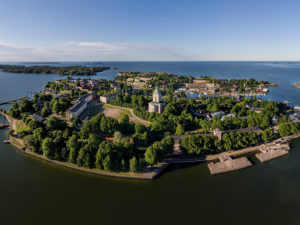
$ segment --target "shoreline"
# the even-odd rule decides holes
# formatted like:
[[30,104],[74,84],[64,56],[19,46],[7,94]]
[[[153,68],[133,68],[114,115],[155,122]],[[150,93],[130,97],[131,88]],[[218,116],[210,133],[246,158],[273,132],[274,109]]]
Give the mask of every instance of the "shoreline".
[[[97,169],[95,168],[91,169],[77,166],[77,165],[66,162],[63,162],[46,158],[42,155],[37,154],[33,152],[18,144],[16,143],[20,143],[21,139],[11,136],[10,135],[9,143],[18,149],[23,153],[34,157],[45,161],[51,163],[62,166],[79,171],[90,173],[94,174],[121,178],[134,179],[151,180],[155,178],[159,175],[160,175],[162,171],[168,167],[169,163],[164,162],[160,163],[152,168],[149,169],[149,172],[132,173],[130,172],[114,172]],[[4,116],[10,125],[10,130],[11,128],[12,130],[11,125],[15,119],[13,119],[8,115],[2,112],[0,112],[0,114]]]
[[[37,154],[27,149],[19,143],[23,142],[21,139],[14,137],[10,135],[9,143],[20,150],[21,152],[31,156],[45,161],[51,163],[62,166],[79,171],[99,175],[114,177],[132,179],[153,180],[163,172],[170,164],[193,163],[202,162],[206,162],[218,160],[219,155],[223,153],[221,153],[212,155],[208,155],[196,158],[175,158],[167,159],[151,168],[150,167],[148,172],[133,173],[129,172],[115,172],[102,170],[94,168],[93,169],[81,167],[67,162],[63,162],[46,158],[42,155]],[[228,152],[229,156],[238,156],[257,151],[263,144],[260,145],[249,147],[242,149]],[[10,116],[0,111],[0,114],[4,116],[9,123],[11,129],[12,124],[14,119],[10,118]],[[296,139],[300,137],[299,135],[291,135],[286,137],[288,137],[292,140]],[[276,139],[272,141],[279,140]]]
[[293,85],[297,88],[299,88],[300,90],[300,83],[294,83]]

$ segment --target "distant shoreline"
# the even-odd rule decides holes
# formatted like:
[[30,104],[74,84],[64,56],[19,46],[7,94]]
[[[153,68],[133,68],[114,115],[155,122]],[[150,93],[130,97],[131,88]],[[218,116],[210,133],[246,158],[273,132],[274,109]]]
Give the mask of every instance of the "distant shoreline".
[[298,88],[300,88],[300,83],[294,83],[293,85]]
[[10,73],[14,73],[35,74],[56,74],[64,76],[88,76],[97,75],[97,73],[112,69],[111,67],[102,67],[74,66],[60,66],[38,65],[33,66],[15,65],[0,65],[0,71]]

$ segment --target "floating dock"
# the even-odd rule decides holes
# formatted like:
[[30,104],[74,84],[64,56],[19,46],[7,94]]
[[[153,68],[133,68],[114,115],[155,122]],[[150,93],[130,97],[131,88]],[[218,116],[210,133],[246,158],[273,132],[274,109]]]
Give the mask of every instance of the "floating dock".
[[263,145],[262,145],[260,149],[258,149],[262,152],[255,155],[257,159],[259,159],[260,162],[264,162],[280,157],[289,153],[290,147],[288,143],[289,140],[287,139],[282,139],[277,141]]
[[246,168],[252,166],[252,163],[245,157],[234,159],[233,159],[226,153],[222,153],[224,154],[220,154],[219,158],[220,162],[207,164],[212,176],[213,175],[220,174],[229,172]]
[[289,153],[288,151],[284,150],[270,150],[270,151],[263,153],[258,153],[255,155],[257,159],[259,159],[260,162],[264,162],[280,157]]

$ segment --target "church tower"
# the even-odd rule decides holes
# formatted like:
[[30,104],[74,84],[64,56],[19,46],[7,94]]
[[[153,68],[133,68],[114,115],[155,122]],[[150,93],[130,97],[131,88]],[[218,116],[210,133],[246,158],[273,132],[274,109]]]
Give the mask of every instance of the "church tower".
[[161,93],[159,89],[157,88],[156,88],[153,93],[153,102],[157,103],[161,102]]
[[165,104],[162,100],[162,96],[160,90],[157,88],[156,88],[153,93],[153,98],[152,102],[149,102],[148,106],[148,110],[151,114],[151,112],[158,113],[162,113],[165,106]]

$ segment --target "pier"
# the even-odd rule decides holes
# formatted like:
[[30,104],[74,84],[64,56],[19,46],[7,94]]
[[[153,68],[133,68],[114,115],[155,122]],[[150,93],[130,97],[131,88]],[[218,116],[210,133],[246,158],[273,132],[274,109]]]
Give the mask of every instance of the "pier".
[[0,123],[0,129],[5,128],[11,126],[8,124],[4,124]]
[[213,175],[220,174],[229,172],[246,168],[252,166],[252,163],[245,157],[234,159],[232,159],[228,153],[223,153],[219,155],[219,158],[220,162],[207,164],[212,176]]
[[27,99],[27,96],[25,96],[23,97],[14,99],[2,102],[0,102],[0,105],[8,104],[11,103],[25,99]]
[[273,142],[262,145],[259,149],[259,151],[262,153],[258,153],[254,156],[261,162],[264,162],[280,157],[289,153],[290,147],[288,142],[291,140],[288,138],[282,138]]

